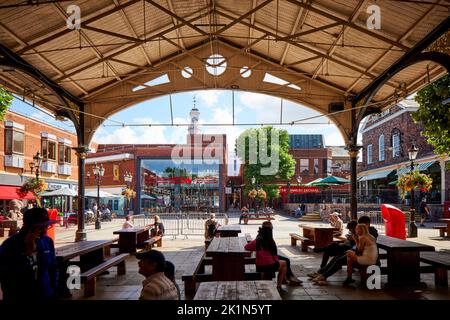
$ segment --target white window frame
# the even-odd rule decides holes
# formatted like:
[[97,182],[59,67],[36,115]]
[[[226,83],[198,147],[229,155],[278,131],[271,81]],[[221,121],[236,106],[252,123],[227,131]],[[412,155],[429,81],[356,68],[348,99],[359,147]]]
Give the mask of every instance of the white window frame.
[[[396,133],[392,135],[392,157],[395,158],[400,156],[400,134]],[[397,138],[397,147],[395,143],[395,142],[395,138]]]
[[385,159],[385,147],[384,134],[381,134],[379,138],[379,161],[384,161]]
[[373,156],[372,158],[373,153],[373,149],[372,144],[371,144],[367,146],[367,164],[371,164],[373,161]]

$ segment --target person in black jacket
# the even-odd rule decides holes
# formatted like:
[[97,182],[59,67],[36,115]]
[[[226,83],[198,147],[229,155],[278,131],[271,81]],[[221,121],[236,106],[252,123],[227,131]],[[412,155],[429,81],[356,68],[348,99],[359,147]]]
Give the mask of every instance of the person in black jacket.
[[4,301],[42,300],[55,299],[57,294],[57,289],[58,271],[53,240],[46,235],[47,228],[57,221],[49,220],[47,209],[41,208],[33,208],[28,210],[24,213],[23,226],[18,233],[13,235],[6,239],[0,247],[0,281]]
[[[344,254],[337,255],[324,267],[319,269],[319,271],[315,273],[309,274],[308,275],[313,281],[321,285],[326,285],[326,279],[338,271],[342,269],[342,266],[347,264],[347,257],[346,253],[342,253]],[[378,236],[378,231],[372,226],[370,226],[370,216],[361,216],[358,220],[358,224],[362,223],[367,225],[369,230],[369,234],[373,236],[376,240]],[[356,251],[356,244],[350,249]],[[377,265],[380,265],[380,262],[378,258]]]

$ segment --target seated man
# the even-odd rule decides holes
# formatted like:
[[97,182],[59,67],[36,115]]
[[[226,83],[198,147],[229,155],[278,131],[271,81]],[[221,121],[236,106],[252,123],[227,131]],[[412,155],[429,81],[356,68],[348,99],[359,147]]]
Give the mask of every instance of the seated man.
[[217,229],[220,225],[215,219],[215,214],[213,213],[211,213],[209,219],[205,221],[205,230],[204,235],[205,239],[208,239],[214,237]]
[[245,218],[249,211],[247,207],[245,205],[242,209],[241,207],[241,214],[239,220],[239,224],[241,224],[241,221]]
[[153,227],[151,230],[151,237],[158,236],[159,236],[163,237],[165,232],[164,224],[161,222],[161,218],[157,215],[155,215],[154,218],[154,222]]
[[338,229],[339,230],[333,231],[333,235],[335,236],[339,236],[342,235],[343,231],[343,222],[340,218],[340,213],[336,211],[332,213],[331,212],[329,219],[330,225],[333,227]]
[[[325,267],[320,269],[317,273],[308,274],[309,277],[313,278],[312,282],[313,281],[321,285],[327,285],[326,279],[338,271],[342,269],[342,266],[347,264],[347,254],[345,253],[340,255],[335,256]],[[358,224],[364,224],[368,227],[368,231],[370,235],[372,235],[375,239],[378,237],[378,233],[376,229],[372,226],[370,226],[370,217],[366,216],[361,216],[358,220]],[[352,235],[355,243],[356,243],[356,237],[357,237],[356,233]],[[351,250],[356,251],[356,245],[354,245]],[[379,257],[376,264],[380,265]]]
[[158,251],[153,249],[140,253],[136,253],[136,258],[139,259],[139,273],[147,278],[142,282],[143,286],[139,300],[178,300],[179,296],[175,284],[165,276],[166,262],[164,255]]
[[355,243],[353,236],[355,233],[355,229],[358,221],[353,220],[348,223],[346,228],[350,231],[346,236],[346,240],[342,243],[338,243],[334,242],[327,246],[323,248],[315,248],[313,252],[323,252],[322,262],[321,263],[320,268],[317,272],[307,275],[312,277],[316,277],[324,272],[327,265],[328,261],[331,256],[340,256],[344,254],[349,250],[351,250]]
[[295,217],[299,217],[303,216],[303,213],[301,209],[301,205],[299,205],[297,209],[296,207],[295,213]]

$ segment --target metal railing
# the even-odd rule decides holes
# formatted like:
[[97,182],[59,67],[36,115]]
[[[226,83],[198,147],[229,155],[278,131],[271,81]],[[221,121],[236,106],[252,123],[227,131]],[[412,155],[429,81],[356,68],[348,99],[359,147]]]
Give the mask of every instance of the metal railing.
[[143,227],[147,226],[150,222],[148,218],[143,214],[138,214],[140,215],[133,215],[133,225],[136,227]]
[[384,220],[382,216],[381,211],[359,211],[357,214],[358,219],[362,216],[366,216],[370,217],[371,221],[371,226],[375,227],[377,230],[379,234],[385,234],[385,225]]
[[[162,213],[158,214],[164,226],[166,236],[173,236],[174,239],[178,236],[184,236],[185,239],[190,235],[203,235],[205,230],[205,221],[210,218],[210,213],[202,213]],[[228,216],[223,213],[216,213],[215,216],[215,220],[221,225],[228,225]],[[153,223],[154,215],[151,215],[147,217],[149,224]]]

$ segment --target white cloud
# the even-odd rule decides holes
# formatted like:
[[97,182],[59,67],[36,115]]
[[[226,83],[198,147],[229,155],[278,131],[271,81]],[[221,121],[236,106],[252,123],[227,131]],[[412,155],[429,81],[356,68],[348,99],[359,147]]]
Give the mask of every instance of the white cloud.
[[[126,126],[122,127],[111,127],[115,129],[109,130],[105,129],[105,127],[100,127],[95,134],[93,140],[98,143],[107,144],[161,144],[168,143],[165,134],[165,127],[151,126]],[[131,123],[138,124],[157,124],[158,122],[153,121],[152,118],[142,118],[138,119],[133,119]]]
[[198,92],[197,93],[196,91],[195,96],[199,98],[200,102],[209,108],[210,107],[216,106],[219,101],[219,100],[222,95],[223,91],[221,90],[203,90]]

